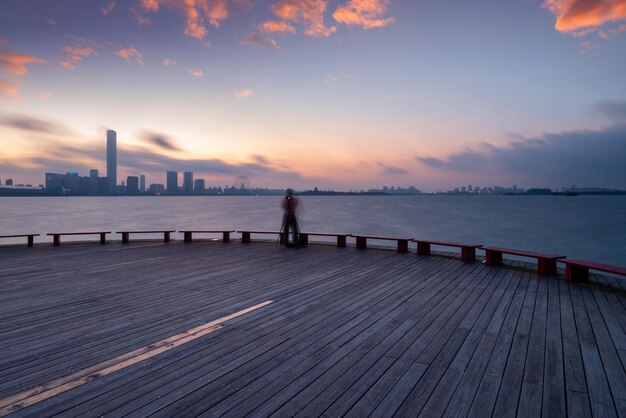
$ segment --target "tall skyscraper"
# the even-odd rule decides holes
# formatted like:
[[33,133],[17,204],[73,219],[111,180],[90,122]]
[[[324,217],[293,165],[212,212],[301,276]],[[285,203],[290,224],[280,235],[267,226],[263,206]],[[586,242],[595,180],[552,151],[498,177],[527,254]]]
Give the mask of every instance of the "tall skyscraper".
[[178,172],[176,171],[167,171],[166,185],[167,187],[167,193],[178,193]]
[[193,191],[193,172],[184,172],[183,183],[183,191],[186,193],[192,193]]
[[117,180],[117,162],[116,139],[116,132],[112,130],[107,130],[107,176],[109,184],[109,190],[112,194],[116,192]]
[[146,190],[146,180],[145,175],[140,175],[139,178],[139,191],[141,192],[145,192]]

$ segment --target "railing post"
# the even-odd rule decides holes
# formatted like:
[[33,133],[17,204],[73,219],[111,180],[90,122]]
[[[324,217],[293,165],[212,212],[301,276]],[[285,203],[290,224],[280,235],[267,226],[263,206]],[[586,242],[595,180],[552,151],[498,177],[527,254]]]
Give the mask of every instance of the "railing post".
[[169,243],[171,241],[170,236],[170,232],[168,231],[164,231],[164,241],[165,243]]
[[417,254],[420,255],[430,255],[431,253],[431,248],[430,243],[417,241]]

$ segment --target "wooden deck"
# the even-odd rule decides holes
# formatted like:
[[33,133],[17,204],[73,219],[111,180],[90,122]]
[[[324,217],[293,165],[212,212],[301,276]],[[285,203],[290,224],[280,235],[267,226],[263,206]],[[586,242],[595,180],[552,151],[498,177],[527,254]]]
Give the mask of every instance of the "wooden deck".
[[35,248],[0,247],[0,415],[23,416],[236,416],[409,416],[544,417],[626,416],[626,282],[594,275],[589,284],[566,284],[564,277],[539,277],[524,264],[506,267],[462,262],[456,257],[426,256],[376,249],[361,250],[322,245],[290,250],[270,243],[210,242],[180,243],[139,242],[128,244],[71,244],[58,248],[46,244]]

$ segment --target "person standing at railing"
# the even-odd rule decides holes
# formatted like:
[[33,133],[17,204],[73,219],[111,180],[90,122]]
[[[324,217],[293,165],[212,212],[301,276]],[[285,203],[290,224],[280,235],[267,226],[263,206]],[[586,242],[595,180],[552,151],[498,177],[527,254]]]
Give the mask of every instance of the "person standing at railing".
[[[282,202],[282,207],[284,211],[283,221],[281,231],[283,242],[286,246],[292,246],[299,247],[299,229],[296,216],[299,203],[299,200],[293,196],[293,189],[288,188],[285,196]],[[289,241],[289,233],[291,229],[293,238],[291,244]]]

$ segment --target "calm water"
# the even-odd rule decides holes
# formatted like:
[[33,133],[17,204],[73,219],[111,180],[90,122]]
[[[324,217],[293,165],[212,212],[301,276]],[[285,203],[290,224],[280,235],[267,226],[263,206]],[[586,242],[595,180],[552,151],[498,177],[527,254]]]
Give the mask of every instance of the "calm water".
[[[448,196],[426,195],[413,196],[302,197],[301,226],[302,230],[376,234],[472,242],[566,255],[571,258],[583,258],[626,267],[626,196]],[[279,229],[282,218],[279,197],[163,197],[122,197],[0,198],[0,235],[19,233],[40,233],[96,230],[149,229],[220,228]],[[3,238],[0,244],[12,242]],[[47,236],[38,240],[50,241]]]

